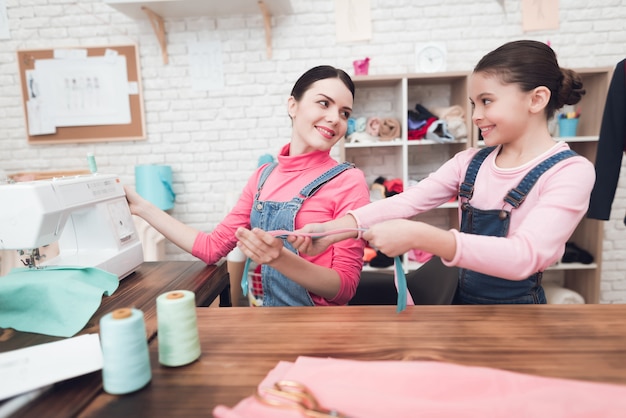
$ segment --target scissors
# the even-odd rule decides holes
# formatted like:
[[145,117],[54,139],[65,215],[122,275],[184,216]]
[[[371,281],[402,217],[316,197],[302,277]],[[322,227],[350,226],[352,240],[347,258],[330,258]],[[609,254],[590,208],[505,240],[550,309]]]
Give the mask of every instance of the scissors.
[[328,409],[321,406],[315,397],[305,385],[297,382],[286,380],[282,380],[275,383],[273,387],[258,389],[255,395],[256,399],[265,404],[279,408],[296,409],[300,410],[305,417],[316,418],[327,418],[331,417],[344,418],[349,418],[348,416],[334,409]]

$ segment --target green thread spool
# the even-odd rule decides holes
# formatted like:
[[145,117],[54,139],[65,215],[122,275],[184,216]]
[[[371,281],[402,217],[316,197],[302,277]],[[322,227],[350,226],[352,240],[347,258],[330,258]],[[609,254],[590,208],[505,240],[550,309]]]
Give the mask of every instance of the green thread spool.
[[197,324],[195,297],[193,292],[185,290],[176,290],[157,296],[158,347],[160,364],[171,367],[176,367],[188,364],[198,359],[201,353]]
[[100,321],[100,335],[103,358],[103,366],[102,373],[104,390],[108,393],[118,395],[134,392],[144,387],[151,379],[151,368],[146,335],[146,331],[143,312],[136,309],[124,308],[113,311],[102,317]]
[[94,153],[88,153],[87,156],[87,158],[89,169],[92,174],[96,174],[98,170],[97,167],[96,161],[95,160],[95,156],[92,154]]

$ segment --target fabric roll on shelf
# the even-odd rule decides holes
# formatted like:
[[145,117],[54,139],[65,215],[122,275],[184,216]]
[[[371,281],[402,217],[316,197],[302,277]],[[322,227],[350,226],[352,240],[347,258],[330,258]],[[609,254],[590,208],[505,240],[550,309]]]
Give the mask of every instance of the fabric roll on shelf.
[[171,167],[166,165],[139,165],[135,167],[135,175],[136,189],[139,194],[159,208],[163,210],[169,210],[173,208],[176,196],[172,188],[173,179]]
[[583,296],[573,290],[562,287],[555,284],[544,284],[544,290],[548,304],[585,304],[585,300]]

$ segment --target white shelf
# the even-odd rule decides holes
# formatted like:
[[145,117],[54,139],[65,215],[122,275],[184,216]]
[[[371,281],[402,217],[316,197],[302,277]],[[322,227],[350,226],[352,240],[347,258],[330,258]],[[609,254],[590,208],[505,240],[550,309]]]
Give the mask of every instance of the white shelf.
[[[142,19],[147,16],[141,7],[147,7],[155,13],[164,18],[180,18],[198,16],[218,17],[241,14],[258,14],[260,10],[259,5],[257,0],[230,0],[226,1],[204,0],[150,0],[140,1],[118,0],[104,0],[105,3],[128,16],[134,19]],[[276,16],[289,14],[293,12],[290,0],[263,0],[271,15]]]
[[468,140],[462,140],[450,142],[440,142],[432,140],[426,139],[420,139],[418,140],[408,140],[407,143],[408,146],[413,146],[434,145],[445,145],[466,144]]
[[393,140],[391,141],[387,141],[365,142],[358,142],[354,143],[346,142],[344,146],[346,148],[362,148],[385,147],[400,147],[403,145],[401,140]]
[[598,136],[576,136],[574,137],[556,137],[555,139],[564,141],[569,143],[578,142],[597,142],[598,140]]
[[252,14],[261,13],[264,20],[266,46],[268,59],[272,57],[271,36],[271,16],[282,15],[292,13],[291,0],[230,0],[226,1],[206,0],[151,0],[139,1],[117,0],[103,0],[109,6],[134,19],[141,19],[148,18],[160,44],[164,64],[168,63],[166,36],[164,18],[179,18],[199,16],[208,16],[213,17],[243,14]]
[[559,262],[547,268],[547,270],[567,271],[565,270],[593,270],[598,268],[598,265],[595,263],[586,264],[578,263],[567,263]]
[[[554,137],[555,140],[559,141],[563,141],[569,143],[579,143],[598,142],[598,136],[577,136],[575,137]],[[478,142],[477,140],[477,146],[479,147],[483,147],[486,145],[485,144],[483,140],[479,140]]]
[[454,200],[456,201],[447,202],[439,206],[438,209],[452,209],[457,208],[459,207],[458,200]]

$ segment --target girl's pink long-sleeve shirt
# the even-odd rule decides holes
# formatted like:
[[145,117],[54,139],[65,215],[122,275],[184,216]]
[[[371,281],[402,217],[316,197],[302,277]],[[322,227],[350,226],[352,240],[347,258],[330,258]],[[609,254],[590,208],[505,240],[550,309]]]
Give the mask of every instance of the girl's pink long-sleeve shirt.
[[[296,217],[295,230],[309,223],[325,222],[345,215],[348,211],[369,203],[369,190],[362,171],[358,169],[348,169],[322,187],[312,196],[304,202]],[[259,199],[284,202],[296,197],[303,187],[337,164],[330,156],[328,151],[319,151],[297,156],[289,156],[289,143],[278,154],[278,165],[266,181],[261,192]],[[239,227],[250,228],[250,215],[260,176],[265,165],[258,168],[249,179],[238,201],[233,209],[211,233],[200,232],[195,239],[192,254],[209,264],[213,264],[226,255],[236,246],[235,230]],[[364,242],[355,238],[337,243],[324,252],[316,256],[300,255],[305,259],[315,264],[334,269],[341,277],[341,286],[337,295],[331,301],[311,293],[314,305],[345,305],[354,295],[358,284],[363,263]]]
[[[460,267],[511,280],[522,280],[539,271],[543,271],[562,257],[565,244],[588,209],[590,194],[595,181],[594,165],[581,155],[561,161],[542,175],[519,208],[512,211],[508,237],[496,237],[468,234],[452,229],[456,242],[456,252],[452,260],[442,260],[447,265]],[[350,212],[356,218],[359,228],[365,228],[389,219],[408,218],[437,207],[457,195],[470,161],[479,149],[468,149],[459,153],[422,181],[400,194],[373,203]],[[516,186],[531,169],[550,156],[570,148],[566,142],[559,142],[548,151],[522,166],[510,169],[496,167],[495,158],[499,149],[487,157],[477,175],[471,205],[481,210],[500,209],[512,209],[502,201],[509,190]],[[460,220],[461,211],[459,207],[458,215]]]

